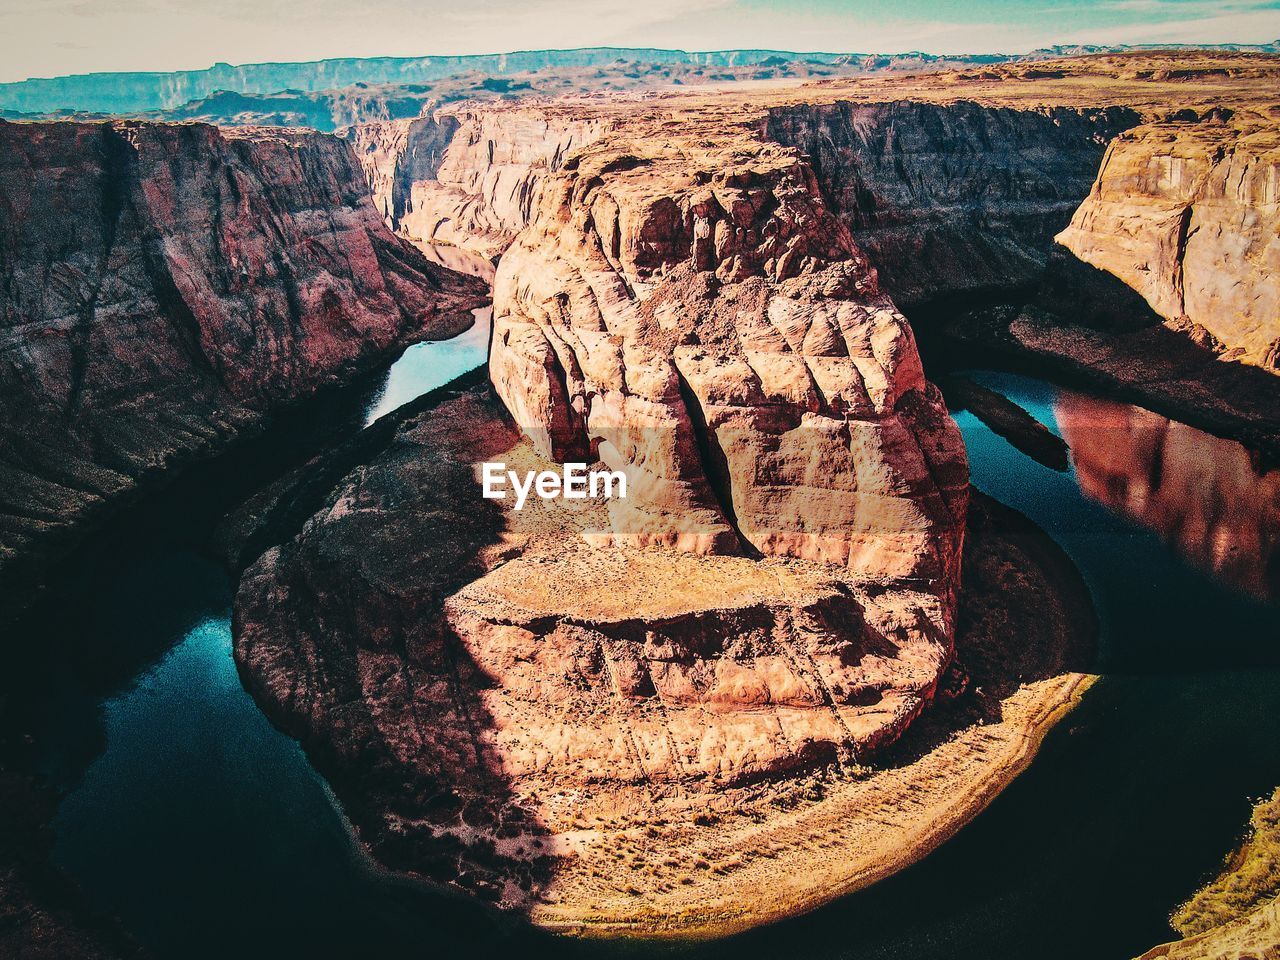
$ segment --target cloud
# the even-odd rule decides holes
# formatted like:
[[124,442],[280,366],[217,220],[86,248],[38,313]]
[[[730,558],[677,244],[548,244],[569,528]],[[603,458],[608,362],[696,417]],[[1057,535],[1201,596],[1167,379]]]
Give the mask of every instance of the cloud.
[[1067,43],[1124,44],[1165,43],[1265,43],[1280,39],[1280,8],[1247,12],[1195,17],[1159,22],[1149,22],[1076,30],[1054,42]]

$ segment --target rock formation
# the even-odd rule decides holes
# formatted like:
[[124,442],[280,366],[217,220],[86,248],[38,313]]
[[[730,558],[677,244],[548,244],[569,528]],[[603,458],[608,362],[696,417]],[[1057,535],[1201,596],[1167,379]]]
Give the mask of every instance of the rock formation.
[[473,104],[444,108],[417,120],[355,125],[347,132],[366,171],[376,204],[394,230],[418,245],[456,245],[491,259],[504,250],[529,220],[545,177],[556,170],[571,151],[595,140],[614,124],[608,117],[584,119],[548,111],[507,109],[497,114]]
[[1168,122],[1143,126],[1118,137],[1109,149],[1092,192],[1057,240],[1085,261],[1114,274],[1143,295],[1154,310],[1175,325],[1201,327],[1230,356],[1280,371],[1280,132],[1272,125],[1224,121],[1220,114],[1206,122]]
[[[490,379],[511,420],[491,400],[467,395],[410,425],[384,455],[346,478],[299,537],[265,553],[245,574],[237,601],[237,655],[265,707],[331,765],[339,784],[360,783],[349,803],[365,838],[388,862],[451,881],[522,910],[555,896],[557,866],[573,849],[574,822],[687,816],[688,797],[754,789],[779,777],[850,776],[877,750],[896,740],[931,700],[952,657],[968,475],[962,445],[937,390],[925,380],[911,332],[843,225],[829,212],[812,171],[797,151],[762,140],[757,130],[713,115],[673,122],[663,112],[634,123],[517,106],[460,118],[431,201],[412,208],[459,210],[452,228],[503,251],[497,272]],[[627,498],[582,504],[538,502],[519,512],[479,500],[475,472],[481,459],[528,466],[583,459],[628,474]],[[361,559],[342,563],[348,588],[335,588],[331,565],[358,544]]]
[[[459,885],[559,928],[704,930],[749,925],[753,897],[804,907],[887,868],[859,855],[795,881],[771,865],[723,864],[725,884],[691,885],[737,920],[716,920],[679,891],[690,849],[756,857],[793,803],[804,807],[802,835],[837,809],[851,837],[866,826],[846,803],[885,780],[861,779],[883,750],[926,723],[955,653],[959,560],[968,492],[963,448],[936,389],[925,380],[912,331],[879,281],[879,264],[915,300],[1037,278],[1056,232],[1087,193],[1108,139],[1148,116],[1062,70],[978,80],[978,104],[933,89],[934,104],[885,104],[887,86],[761,94],[727,105],[722,95],[672,95],[446,108],[430,118],[352,132],[385,216],[405,237],[460,245],[498,259],[490,375],[494,396],[470,390],[407,422],[384,452],[347,474],[297,535],[264,552],[246,572],[237,599],[236,652],[249,685],[278,722],[296,733],[335,782],[363,837],[385,862]],[[629,496],[604,502],[535,501],[520,511],[478,498],[481,461],[528,469],[577,460],[626,473]],[[1040,730],[1078,688],[1068,683],[1019,716]],[[1045,108],[1042,77],[1064,79],[1062,104]],[[671,856],[670,877],[640,881],[655,854]],[[978,807],[990,795],[936,773]],[[895,820],[890,847],[914,850]],[[621,870],[635,892],[605,879]]]
[[1136,111],[1125,107],[1016,109],[969,102],[934,104],[907,101],[875,104],[840,102],[778,107],[769,111],[765,129],[771,138],[803,150],[811,159],[823,193],[880,273],[882,284],[901,306],[962,293],[1012,292],[1040,279],[1054,236],[1064,227],[1091,186],[1108,142],[1141,119]]
[[137,488],[261,428],[270,412],[348,378],[401,345],[464,330],[484,291],[478,282],[443,271],[389,234],[369,202],[363,178],[346,143],[331,137],[281,132],[224,133],[204,125],[167,126],[121,123],[0,124],[0,392],[7,414],[0,436],[0,573],[7,609],[25,599],[45,566]]
[[[547,466],[488,390],[471,388],[422,410],[338,482],[297,534],[265,552],[244,574],[235,606],[235,650],[246,684],[273,719],[299,738],[339,794],[362,839],[384,863],[460,887],[558,929],[679,935],[741,929],[823,901],[901,867],[935,846],[1028,762],[1042,731],[1082,688],[1078,668],[1090,637],[1087,593],[1065,558],[1028,525],[1013,550],[1001,514],[978,509],[978,540],[968,542],[967,627],[957,641],[964,668],[950,680],[941,704],[907,728],[897,761],[879,768],[875,752],[933,693],[949,644],[923,620],[938,598],[823,563],[588,546],[579,534],[610,523],[603,503],[534,500],[521,511],[477,498],[477,463],[498,460],[520,470]],[[1004,604],[1014,582],[1037,599],[1025,607]]]
[[1138,960],[1277,960],[1280,956],[1280,899],[1274,899],[1237,919],[1223,925],[1185,939],[1155,947],[1143,954]]

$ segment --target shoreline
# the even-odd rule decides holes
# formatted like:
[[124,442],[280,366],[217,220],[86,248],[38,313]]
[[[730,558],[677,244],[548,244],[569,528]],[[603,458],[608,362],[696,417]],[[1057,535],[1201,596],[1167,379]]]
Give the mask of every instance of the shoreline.
[[[1162,325],[1128,333],[1111,334],[1087,327],[1048,320],[1033,310],[1014,310],[1004,317],[998,307],[937,323],[929,316],[914,322],[922,340],[922,353],[927,357],[949,353],[947,368],[959,370],[969,366],[1009,370],[1141,407],[1158,414],[1280,458],[1280,418],[1269,398],[1280,378],[1260,368],[1222,359]],[[1161,342],[1177,344],[1175,359],[1162,358]]]

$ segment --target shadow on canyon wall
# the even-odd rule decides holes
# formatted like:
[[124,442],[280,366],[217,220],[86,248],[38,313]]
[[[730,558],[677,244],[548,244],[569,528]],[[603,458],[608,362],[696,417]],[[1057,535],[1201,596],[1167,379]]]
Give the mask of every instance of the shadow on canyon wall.
[[1276,403],[1277,377],[1263,368],[1231,359],[1206,331],[1194,325],[1165,324],[1140,295],[1112,275],[1083,262],[1061,248],[1054,248],[1037,282],[1016,289],[979,291],[933,298],[907,311],[929,376],[938,381],[949,372],[966,369],[1001,369],[1024,373],[1147,408],[1211,434],[1233,438],[1273,460],[1280,455],[1280,404]]
[[495,503],[475,500],[472,461],[501,460],[517,440],[513,427],[435,444],[416,435],[416,427],[431,420],[430,405],[459,387],[457,381],[397,412],[299,473],[264,515],[263,525],[247,539],[249,556],[280,536],[288,536],[246,568],[238,593],[234,625],[236,656],[244,683],[273,722],[300,741],[320,772],[334,784],[352,822],[382,863],[440,883],[452,883],[488,901],[518,901],[548,883],[554,862],[543,825],[514,797],[495,743],[496,722],[486,709],[483,693],[491,681],[446,624],[443,601],[484,571],[479,554],[499,544],[506,521]]

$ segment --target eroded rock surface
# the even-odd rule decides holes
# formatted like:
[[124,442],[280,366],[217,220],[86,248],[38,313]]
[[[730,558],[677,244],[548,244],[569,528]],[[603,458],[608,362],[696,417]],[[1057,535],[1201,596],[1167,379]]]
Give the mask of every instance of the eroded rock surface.
[[1111,145],[1093,190],[1058,239],[1081,259],[1114,274],[1143,295],[1157,313],[1177,325],[1202,327],[1229,355],[1276,370],[1280,369],[1280,132],[1272,125],[1218,121],[1214,122],[1170,122],[1144,126],[1122,135]]
[[[593,501],[536,501],[516,513],[509,502],[479,500],[478,462],[499,460],[520,471],[548,465],[484,388],[470,390],[407,421],[384,452],[348,473],[297,536],[263,554],[245,573],[236,600],[235,651],[246,683],[275,721],[297,736],[333,784],[362,837],[382,862],[461,887],[557,929],[678,935],[738,930],[818,903],[908,864],[942,840],[1028,762],[1040,734],[1083,687],[1076,673],[1092,637],[1087,594],[1080,583],[1060,593],[1071,565],[1040,534],[1016,533],[979,510],[979,538],[968,546],[973,582],[958,649],[926,621],[938,597],[857,577],[846,567],[782,557],[763,559],[587,545],[580,533],[610,523],[605,506]],[[940,668],[957,654],[963,662],[941,705],[907,728],[936,690]],[[878,768],[875,749],[906,729],[897,761]],[[1024,610],[1001,605],[1014,581],[1036,597]]]
[[732,129],[713,136],[713,126],[693,123],[701,139],[674,143],[658,122],[649,134],[633,129],[578,152],[567,169],[546,180],[530,223],[503,256],[496,279],[491,375],[497,392],[538,451],[556,460],[587,457],[629,474],[629,498],[611,502],[612,530],[595,541],[796,557],[834,563],[871,578],[928,580],[946,598],[954,586],[967,476],[962,444],[935,388],[926,383],[909,326],[878,287],[874,269],[824,203],[809,166],[794,152]]
[[[967,482],[958,433],[922,370],[913,336],[856,236],[860,223],[881,259],[925,296],[971,290],[1007,270],[1032,279],[1047,259],[1052,236],[1087,190],[1107,138],[1171,99],[1152,77],[1092,67],[952,78],[930,89],[920,81],[742,95],[672,95],[463,109],[434,177],[394,186],[404,146],[374,144],[369,161],[401,232],[499,255],[490,375],[496,398],[468,394],[406,424],[395,445],[346,477],[297,536],[266,552],[247,572],[237,600],[236,654],[256,695],[329,771],[364,837],[384,861],[457,884],[562,930],[722,933],[804,908],[903,865],[981,807],[1034,750],[1038,734],[1070,705],[1083,680],[1008,667],[1006,653],[985,664],[974,697],[1001,689],[1000,725],[929,727],[965,683],[954,663]],[[476,465],[497,460],[519,470],[576,460],[627,474],[626,500],[506,509],[477,498]],[[1075,619],[1046,574],[1027,610],[979,604],[986,634],[1034,635],[1033,614],[1055,609],[1059,640]],[[1045,557],[1039,547],[1020,557],[996,554],[975,568],[1007,592]],[[941,191],[913,190],[950,137],[962,158]],[[924,737],[907,774],[873,769],[887,746],[912,742]],[[945,253],[934,276],[915,264],[918,233]],[[787,860],[811,842],[839,849],[788,872]],[[982,200],[959,205],[962,179],[983,177]],[[1037,170],[1042,142],[1066,151],[1058,166]],[[843,192],[844,172],[863,177],[866,189]],[[884,105],[896,93],[937,105]],[[971,224],[981,235],[947,249]]]
[[479,283],[434,267],[388,232],[369,203],[363,178],[346,144],[328,136],[277,132],[223,133],[204,125],[167,126],[124,123],[0,124],[0,395],[7,412],[0,438],[0,559],[6,607],[25,597],[47,562],[74,544],[88,525],[145,483],[262,427],[269,412],[347,378],[397,347],[422,338],[449,336],[465,328],[484,293]]
[[835,211],[880,273],[882,284],[901,306],[960,293],[1011,291],[1038,280],[1044,269],[1053,238],[1067,223],[1092,184],[1107,145],[1118,133],[1138,123],[1141,115],[1126,107],[1015,109],[965,101],[949,104],[910,102],[867,104],[849,102],[779,107],[769,110],[766,131],[772,139],[802,149],[812,160],[819,180]]
[[597,139],[612,123],[607,119],[583,120],[538,110],[506,109],[496,116],[481,106],[465,104],[437,110],[433,115],[413,120],[356,125],[348,132],[367,175],[379,210],[402,236],[420,245],[440,244],[458,246],[490,258],[498,255],[527,223],[545,176],[556,170],[571,150]]

